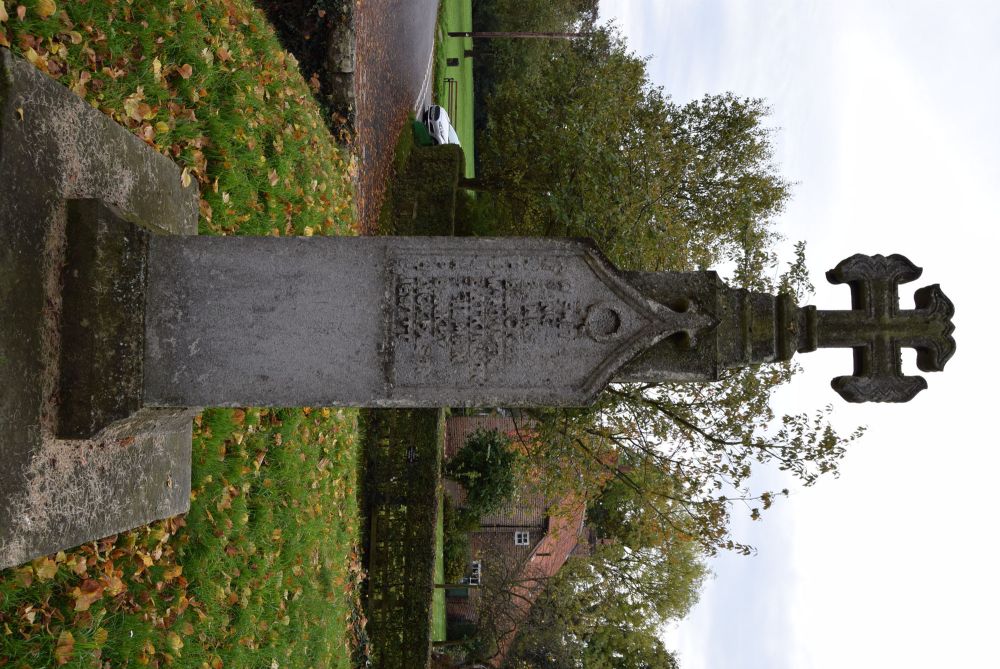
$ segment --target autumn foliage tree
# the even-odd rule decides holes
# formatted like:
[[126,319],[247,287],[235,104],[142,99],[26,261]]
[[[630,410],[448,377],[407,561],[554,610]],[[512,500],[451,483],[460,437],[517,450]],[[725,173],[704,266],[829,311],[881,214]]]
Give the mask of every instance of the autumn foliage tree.
[[[491,53],[498,75],[485,102],[488,124],[478,139],[480,171],[475,211],[493,234],[590,237],[623,269],[685,271],[722,266],[732,286],[763,292],[789,292],[801,300],[811,289],[804,266],[804,247],[797,246],[794,260],[783,267],[775,249],[781,240],[773,224],[789,197],[790,187],[774,166],[766,103],[726,93],[679,104],[649,81],[645,61],[635,56],[615,28],[594,26],[592,15],[567,13],[561,27],[591,30],[589,39],[496,45]],[[530,454],[552,490],[573,489],[592,495],[611,479],[619,516],[633,528],[643,525],[644,541],[690,538],[709,554],[721,549],[752,550],[730,534],[730,514],[738,507],[757,519],[784,491],[754,489],[751,475],[759,466],[776,466],[810,486],[820,475],[835,475],[846,445],[860,435],[860,430],[843,436],[832,428],[829,407],[797,415],[776,415],[770,402],[775,390],[791,380],[797,368],[791,364],[774,364],[755,369],[732,370],[715,384],[629,384],[612,386],[587,410],[536,410],[540,436]],[[553,30],[553,10],[567,3],[554,2],[537,11]],[[523,22],[536,1],[518,3],[518,20]]]

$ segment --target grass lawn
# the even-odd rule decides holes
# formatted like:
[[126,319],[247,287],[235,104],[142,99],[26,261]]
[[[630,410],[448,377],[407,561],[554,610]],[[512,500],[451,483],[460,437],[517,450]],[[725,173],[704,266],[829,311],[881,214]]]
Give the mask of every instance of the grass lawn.
[[[445,583],[444,556],[444,520],[443,516],[444,496],[443,491],[438,492],[438,506],[435,533],[435,558],[434,575],[435,583]],[[444,641],[447,637],[445,590],[436,588],[433,592],[432,613],[432,641]],[[446,431],[444,424],[445,416],[442,415],[441,424],[438,430],[438,437],[439,445],[443,459],[444,449],[444,439]]]
[[[435,58],[435,97],[438,104],[448,106],[448,86],[446,79],[451,78],[457,82],[457,93],[452,121],[465,152],[465,177],[474,178],[474,126],[473,107],[474,101],[472,60],[464,55],[465,51],[474,49],[472,39],[449,37],[448,32],[466,32],[472,30],[472,0],[441,0]],[[457,59],[458,65],[448,65],[448,59]]]
[[[358,434],[356,411],[319,409],[267,409],[207,410],[195,421],[190,513],[0,572],[0,667],[168,666],[185,668],[258,667],[350,667],[358,613],[354,604],[361,575],[356,549],[360,524],[355,496]],[[280,48],[269,25],[247,0],[147,0],[141,3],[63,0],[23,0],[23,5],[0,1],[0,44],[9,46],[184,168],[182,179],[200,182],[201,234],[351,234],[353,223],[350,162],[331,138],[294,60]]]

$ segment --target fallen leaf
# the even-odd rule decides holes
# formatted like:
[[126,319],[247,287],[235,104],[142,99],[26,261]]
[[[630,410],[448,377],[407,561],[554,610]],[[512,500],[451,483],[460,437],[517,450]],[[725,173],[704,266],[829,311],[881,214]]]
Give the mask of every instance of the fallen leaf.
[[278,174],[275,169],[271,169],[269,173],[269,181],[272,186],[276,186],[279,180]]
[[69,36],[72,44],[78,45],[82,43],[83,39],[82,35],[77,31],[69,31]]
[[68,663],[72,655],[75,642],[73,635],[68,631],[64,631],[59,635],[56,647],[54,651],[54,655],[58,666]]
[[303,235],[307,237],[309,237],[313,236],[314,232],[313,228],[308,226],[306,226],[303,231]]
[[172,631],[167,634],[167,642],[169,647],[176,653],[177,653],[183,648],[184,644],[182,640],[179,635]]
[[0,0],[0,23],[6,22],[10,18],[6,10],[4,0]]
[[58,569],[58,567],[54,560],[50,558],[44,558],[34,564],[36,574],[40,580],[48,580],[54,577]]
[[125,590],[125,585],[117,573],[108,576],[104,579],[106,583],[109,596],[115,596]]
[[26,7],[23,5],[19,5],[16,10],[19,21],[24,21],[26,14]]
[[182,169],[181,178],[182,186],[186,188],[190,186],[192,182],[192,180],[189,168],[186,167]]
[[36,10],[40,17],[44,19],[53,15],[56,11],[56,6],[54,0],[38,0]]
[[34,578],[33,570],[31,566],[25,566],[15,571],[15,578],[19,585],[24,588],[28,588],[32,585]]
[[180,74],[183,79],[187,80],[192,76],[193,70],[192,66],[186,63],[178,69],[178,73]]
[[104,585],[101,583],[92,579],[87,579],[78,587],[74,588],[71,594],[75,599],[74,611],[87,611],[94,602],[103,597]]
[[108,630],[102,627],[99,627],[94,634],[93,639],[96,644],[100,646],[106,643],[109,635]]

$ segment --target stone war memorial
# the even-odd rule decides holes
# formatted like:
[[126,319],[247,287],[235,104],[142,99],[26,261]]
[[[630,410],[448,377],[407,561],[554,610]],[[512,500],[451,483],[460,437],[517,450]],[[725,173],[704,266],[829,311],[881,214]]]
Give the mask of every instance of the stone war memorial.
[[850,287],[851,307],[838,311],[797,305],[787,296],[752,293],[727,286],[715,272],[621,272],[589,240],[497,238],[213,238],[197,236],[198,191],[183,186],[177,166],[30,65],[0,48],[0,455],[0,569],[188,510],[190,486],[191,418],[203,406],[491,407],[582,406],[615,381],[710,382],[728,368],[778,361],[819,348],[851,348],[854,373],[833,379],[833,389],[849,402],[906,402],[927,386],[923,378],[902,373],[900,348],[916,348],[919,369],[939,372],[954,352],[952,304],[936,284],[916,290],[914,309],[900,309],[898,287],[919,277],[921,270],[901,255],[854,255],[826,274],[830,281]]

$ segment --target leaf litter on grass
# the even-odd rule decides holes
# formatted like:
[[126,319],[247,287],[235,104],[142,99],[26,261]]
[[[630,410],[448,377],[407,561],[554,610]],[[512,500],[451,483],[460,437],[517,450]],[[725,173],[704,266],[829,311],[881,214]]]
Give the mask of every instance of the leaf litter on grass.
[[[356,413],[348,410],[275,410],[207,410],[195,421],[191,512],[0,572],[0,667],[71,666],[227,667],[257,665],[287,667],[348,667],[359,643],[356,602],[360,570],[356,557],[358,523],[355,499]],[[202,234],[350,234],[354,216],[349,159],[332,139],[293,58],[280,48],[268,24],[247,0],[167,0],[135,1],[0,0],[0,41],[182,167],[182,179],[198,183],[201,192],[199,228]]]

